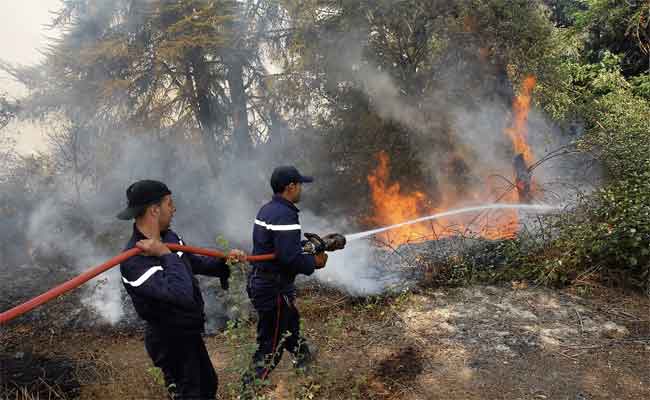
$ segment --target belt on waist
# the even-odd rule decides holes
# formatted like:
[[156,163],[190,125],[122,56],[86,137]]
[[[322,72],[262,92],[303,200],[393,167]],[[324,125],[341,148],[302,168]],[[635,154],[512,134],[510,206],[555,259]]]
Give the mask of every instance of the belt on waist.
[[286,284],[292,283],[293,280],[287,275],[276,272],[272,272],[260,270],[256,268],[253,270],[252,277],[259,277],[266,280],[272,281],[277,283]]

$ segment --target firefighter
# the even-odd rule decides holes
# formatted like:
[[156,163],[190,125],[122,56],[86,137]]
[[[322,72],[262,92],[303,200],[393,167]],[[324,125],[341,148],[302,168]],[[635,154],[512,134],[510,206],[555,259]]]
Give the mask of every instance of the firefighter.
[[[145,347],[155,366],[161,369],[171,396],[176,399],[191,399],[195,400],[214,399],[218,389],[218,379],[206,349],[202,336],[205,319],[203,300],[195,274],[200,274],[221,278],[222,288],[226,289],[230,271],[224,260],[199,256],[187,253],[170,251],[165,243],[184,244],[182,238],[169,227],[176,210],[170,191],[165,184],[150,179],[133,183],[126,191],[128,207],[118,214],[118,218],[124,220],[134,219],[133,233],[125,249],[137,247],[144,252],[123,262],[120,267],[123,283],[139,316],[146,321],[145,338]],[[229,259],[241,261],[246,257],[239,249],[229,253]]]
[[[298,274],[310,275],[317,269],[325,267],[328,256],[323,252],[315,255],[303,254],[301,243],[301,228],[299,220],[299,210],[295,204],[299,202],[301,197],[302,184],[312,182],[314,178],[301,175],[295,167],[285,166],[274,169],[270,181],[274,194],[271,200],[260,209],[254,222],[253,233],[253,255],[273,253],[277,256],[274,261],[253,263],[247,286],[248,294],[258,315],[257,336],[257,350],[253,357],[254,374],[260,379],[264,380],[279,361],[285,349],[294,355],[294,365],[298,368],[304,368],[311,360],[312,356],[306,342],[300,334],[300,317],[295,304],[296,292],[294,281]],[[245,391],[252,378],[250,374],[243,378]]]

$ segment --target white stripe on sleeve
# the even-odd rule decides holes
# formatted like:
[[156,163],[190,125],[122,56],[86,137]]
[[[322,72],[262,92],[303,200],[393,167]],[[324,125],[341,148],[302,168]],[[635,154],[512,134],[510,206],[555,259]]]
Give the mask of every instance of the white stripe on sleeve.
[[141,285],[151,277],[155,272],[163,270],[162,266],[154,266],[149,269],[135,281],[129,281],[123,277],[122,278],[123,282],[130,285],[134,287],[138,287]]
[[301,226],[299,224],[283,225],[276,225],[268,224],[264,222],[257,219],[255,219],[255,224],[264,227],[269,230],[274,231],[284,231],[301,230]]

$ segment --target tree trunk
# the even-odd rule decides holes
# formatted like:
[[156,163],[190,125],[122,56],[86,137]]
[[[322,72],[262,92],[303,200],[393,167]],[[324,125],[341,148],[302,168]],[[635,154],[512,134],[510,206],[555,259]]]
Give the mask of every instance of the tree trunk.
[[[201,48],[192,48],[186,53],[185,76],[186,91],[190,96],[194,116],[198,123],[207,162],[214,177],[218,177],[221,171],[218,156],[221,150],[216,138],[217,131],[224,125],[219,123],[220,111],[217,107],[217,100],[211,90],[212,84],[210,72]],[[163,0],[162,5],[161,25],[164,31],[182,17],[173,6],[177,3],[173,0]]]
[[209,74],[207,70],[207,66],[201,52],[195,52],[191,57],[192,73],[196,103],[196,116],[199,123],[206,157],[211,170],[215,178],[219,176],[220,172],[220,168],[218,156],[220,150],[215,135],[219,128],[217,111],[214,106],[214,100],[209,90]]
[[233,154],[237,157],[248,158],[252,149],[252,141],[250,137],[248,122],[247,105],[247,96],[244,85],[243,78],[243,66],[240,58],[236,55],[230,55],[228,62],[228,69],[227,78],[230,90],[232,119],[233,123],[233,145],[234,149]]
[[269,136],[269,143],[278,144],[283,148],[285,147],[286,143],[286,139],[288,131],[288,126],[286,122],[276,110],[272,107],[270,114],[270,119],[271,123]]

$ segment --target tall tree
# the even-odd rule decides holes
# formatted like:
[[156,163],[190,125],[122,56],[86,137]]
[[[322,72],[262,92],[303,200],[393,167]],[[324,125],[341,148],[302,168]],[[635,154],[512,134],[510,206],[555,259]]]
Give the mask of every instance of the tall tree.
[[[303,112],[312,118],[304,118],[303,132],[321,132],[323,146],[329,150],[323,163],[328,166],[335,165],[339,172],[331,191],[345,179],[347,186],[362,183],[376,162],[373,156],[380,150],[386,150],[393,160],[393,173],[406,186],[413,184],[435,196],[437,183],[429,177],[475,174],[468,165],[472,160],[471,149],[460,149],[451,124],[453,107],[478,108],[486,99],[509,106],[513,92],[511,84],[531,73],[542,76],[549,73],[548,51],[553,44],[554,27],[548,20],[546,9],[541,1],[460,0],[456,1],[426,0],[404,1],[314,1],[283,1],[294,30],[276,50],[276,59],[283,69],[274,81],[275,88],[284,93],[283,108],[298,116]],[[355,193],[344,193],[338,197],[351,204]],[[446,164],[461,174],[445,174]],[[429,165],[431,159],[441,160],[436,166]],[[293,125],[301,118],[291,118]],[[458,187],[469,177],[461,178]]]
[[207,160],[214,174],[218,176],[222,154],[244,156],[251,151],[255,139],[249,129],[250,92],[260,86],[253,83],[262,73],[256,43],[248,39],[247,8],[256,6],[257,2],[182,0],[124,0],[113,2],[98,0],[67,0],[53,23],[65,33],[53,44],[44,65],[47,72],[46,79],[29,80],[25,71],[14,71],[14,76],[31,84],[33,108],[43,112],[62,108],[76,117],[84,116],[91,121],[100,120],[113,127],[150,129],[183,132],[187,136],[197,135],[201,139]]

